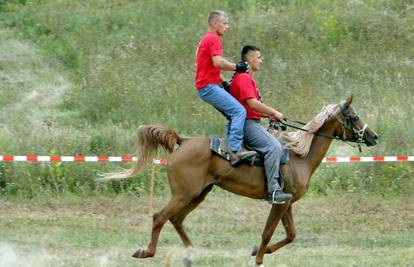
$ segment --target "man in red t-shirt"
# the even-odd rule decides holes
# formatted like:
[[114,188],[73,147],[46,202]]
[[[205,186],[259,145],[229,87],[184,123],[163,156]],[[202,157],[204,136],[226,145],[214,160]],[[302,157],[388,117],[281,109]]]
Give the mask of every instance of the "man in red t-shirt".
[[227,14],[222,11],[214,11],[209,14],[208,20],[209,30],[202,38],[197,48],[196,59],[196,70],[195,85],[198,90],[199,96],[206,102],[210,104],[224,115],[228,119],[227,130],[227,142],[232,158],[231,163],[235,165],[239,160],[248,158],[258,154],[253,151],[247,151],[242,148],[243,138],[243,128],[246,115],[246,111],[243,106],[226,91],[221,87],[225,80],[221,74],[221,70],[244,72],[248,71],[248,64],[244,62],[236,64],[224,59],[223,54],[221,38],[229,27]]
[[274,120],[279,121],[285,118],[283,114],[273,108],[262,103],[256,82],[253,78],[255,72],[259,70],[262,62],[260,49],[254,46],[248,46],[243,47],[241,54],[242,60],[247,62],[250,67],[249,73],[237,73],[233,78],[230,89],[230,93],[244,106],[247,111],[247,115],[244,127],[244,141],[253,149],[263,154],[264,158],[264,166],[267,179],[268,191],[267,199],[270,203],[277,204],[284,203],[291,200],[292,195],[283,192],[278,180],[280,163],[284,160],[282,147],[279,141],[274,137],[260,124],[260,120],[263,115],[269,116]]

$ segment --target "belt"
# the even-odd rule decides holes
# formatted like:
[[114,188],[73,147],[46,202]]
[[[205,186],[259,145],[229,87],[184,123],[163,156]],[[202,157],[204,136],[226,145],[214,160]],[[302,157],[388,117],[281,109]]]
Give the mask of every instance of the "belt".
[[247,119],[245,120],[253,121],[257,123],[260,123],[260,119]]

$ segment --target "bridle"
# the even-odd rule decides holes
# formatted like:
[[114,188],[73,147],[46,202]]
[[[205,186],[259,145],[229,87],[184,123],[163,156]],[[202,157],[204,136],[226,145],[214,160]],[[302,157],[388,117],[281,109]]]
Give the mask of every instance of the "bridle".
[[[336,118],[341,125],[343,130],[343,134],[342,141],[354,142],[358,144],[357,145],[360,151],[361,151],[361,144],[364,143],[363,137],[368,125],[366,122],[361,129],[358,129],[355,125],[356,122],[359,121],[359,117],[356,115],[353,116],[349,114],[349,105],[341,104],[340,103],[340,108],[341,114],[344,119],[344,120],[337,115],[335,115]],[[347,139],[346,136],[346,130],[353,132],[354,136],[358,137],[354,139]]]
[[[303,125],[307,124],[300,121],[288,119],[286,117],[284,121],[276,121],[270,120],[269,125],[269,129],[275,129],[281,131],[285,131],[287,127],[290,127],[302,131],[315,134],[314,135],[323,137],[328,139],[342,141],[346,143],[350,142],[357,143],[357,146],[360,152],[362,151],[361,144],[364,143],[363,137],[368,125],[364,122],[364,126],[360,129],[355,125],[358,120],[359,122],[359,118],[356,114],[355,116],[349,114],[349,105],[343,104],[339,104],[340,112],[335,112],[334,115],[340,124],[342,128],[343,136],[338,136],[328,135],[316,132],[312,132],[306,129],[288,123],[288,121]],[[346,134],[348,130],[353,133],[353,138],[347,138]]]

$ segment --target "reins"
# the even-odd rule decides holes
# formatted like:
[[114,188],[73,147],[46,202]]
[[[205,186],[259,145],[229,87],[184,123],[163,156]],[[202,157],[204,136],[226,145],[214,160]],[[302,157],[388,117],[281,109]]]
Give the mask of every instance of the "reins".
[[331,139],[342,141],[346,141],[341,138],[336,136],[331,136],[315,132],[312,132],[306,129],[287,123],[286,121],[290,121],[295,122],[299,124],[306,125],[305,123],[298,121],[292,120],[285,118],[285,121],[277,121],[270,120],[269,124],[269,128],[275,129],[278,130],[285,131],[287,128],[288,127],[292,128],[319,136],[333,140]]
[[[367,124],[364,125],[363,129],[359,130],[355,130],[352,126],[348,127],[347,120],[345,123],[338,118],[337,118],[343,128],[344,133],[343,137],[337,136],[332,136],[316,132],[312,132],[308,130],[301,127],[296,126],[287,122],[288,121],[303,125],[306,125],[306,123],[296,120],[285,118],[284,121],[274,121],[270,119],[269,124],[269,128],[275,129],[281,131],[285,131],[289,127],[302,131],[309,133],[332,140],[336,140],[341,141],[351,146],[353,146],[348,142],[357,143],[358,148],[361,153],[362,151],[361,143],[363,143],[363,135],[367,127]],[[345,133],[345,129],[352,131],[358,135],[358,140],[347,139]]]

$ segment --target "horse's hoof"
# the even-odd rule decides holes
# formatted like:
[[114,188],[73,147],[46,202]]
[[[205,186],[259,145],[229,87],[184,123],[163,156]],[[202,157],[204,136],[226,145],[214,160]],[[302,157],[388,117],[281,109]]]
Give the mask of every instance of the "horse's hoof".
[[256,245],[254,245],[252,249],[251,257],[252,256],[256,256],[256,255],[258,251],[258,246]]
[[140,248],[140,249],[137,250],[132,256],[132,257],[137,258],[144,258],[146,253],[145,254],[145,250]]
[[183,258],[183,262],[185,266],[186,267],[191,267],[192,265],[192,261],[191,257],[186,256],[184,257]]

